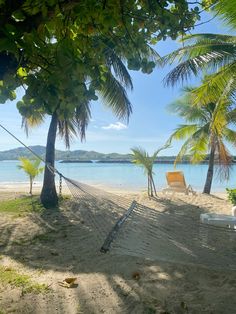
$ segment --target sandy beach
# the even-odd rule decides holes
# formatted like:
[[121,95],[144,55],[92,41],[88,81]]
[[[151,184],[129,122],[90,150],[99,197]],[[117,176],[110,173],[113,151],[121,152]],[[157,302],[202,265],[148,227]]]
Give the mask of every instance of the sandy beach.
[[[8,215],[1,215],[0,220],[0,265],[11,267],[29,275],[38,282],[47,284],[51,290],[46,294],[21,294],[20,288],[13,288],[9,286],[0,286],[0,312],[7,313],[51,313],[71,314],[82,313],[128,313],[138,314],[145,313],[206,313],[223,314],[234,313],[236,304],[235,298],[236,286],[236,272],[224,265],[219,269],[205,265],[192,264],[173,258],[169,251],[169,247],[160,243],[163,239],[156,237],[156,246],[163,248],[159,258],[151,259],[144,256],[132,256],[125,251],[121,252],[114,246],[114,251],[106,254],[98,252],[101,245],[101,236],[109,231],[120,214],[120,208],[102,207],[100,201],[92,205],[87,201],[75,202],[70,199],[63,202],[60,207],[60,211],[47,211],[42,214],[32,213],[26,216],[13,218]],[[200,194],[188,196],[181,194],[173,196],[158,193],[158,197],[150,200],[145,193],[132,193],[116,191],[121,200],[125,195],[127,200],[135,199],[141,206],[145,206],[158,214],[183,214],[198,220],[201,212],[211,212],[231,214],[231,204],[227,201],[225,193],[218,193],[210,196]],[[0,185],[0,199],[3,200],[20,197],[28,191],[27,185],[10,185],[4,187]],[[125,241],[127,248],[138,243],[145,234],[145,225],[139,225],[141,236],[133,243],[132,235],[125,234]],[[72,288],[61,287],[59,283],[66,277],[76,277],[78,285]],[[90,209],[96,220],[96,225],[87,221],[82,214]],[[39,192],[40,186],[34,185],[35,193]]]

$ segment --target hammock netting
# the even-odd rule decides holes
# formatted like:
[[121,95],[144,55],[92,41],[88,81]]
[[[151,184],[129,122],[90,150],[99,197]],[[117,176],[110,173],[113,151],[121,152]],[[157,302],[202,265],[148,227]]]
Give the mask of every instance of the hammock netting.
[[[199,212],[196,211],[195,215],[189,214],[178,209],[175,211],[158,211],[131,200],[70,179],[65,177],[54,168],[48,165],[49,170],[60,175],[60,179],[64,179],[68,187],[76,202],[76,209],[85,222],[87,227],[91,226],[91,230],[96,229],[96,239],[94,236],[94,242],[98,243],[98,250],[112,254],[118,254],[136,256],[148,259],[191,264],[196,264],[213,268],[236,270],[236,229],[222,228],[205,224],[201,224],[199,220]],[[3,126],[0,123],[0,127],[8,133],[31,152],[34,155],[45,163],[45,161]]]
[[216,269],[232,270],[236,270],[236,230],[232,229],[213,226],[200,223],[199,212],[188,214],[178,209],[172,212],[168,211],[160,211],[148,207],[131,200],[73,180],[63,177],[77,205],[81,215],[86,223],[97,230],[99,247],[103,253],[109,251],[109,254],[127,255],[140,257],[152,260],[157,260],[187,264],[196,264]]

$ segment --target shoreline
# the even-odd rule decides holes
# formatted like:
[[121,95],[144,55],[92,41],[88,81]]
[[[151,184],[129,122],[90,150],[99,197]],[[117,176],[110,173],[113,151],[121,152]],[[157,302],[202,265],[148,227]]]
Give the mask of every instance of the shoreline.
[[[135,188],[137,189],[131,188],[121,187],[111,186],[100,184],[93,184],[82,182],[84,183],[98,189],[108,192],[116,194],[128,194],[126,195],[142,194],[146,192],[146,188]],[[5,192],[12,192],[19,193],[23,192],[24,193],[28,193],[29,189],[29,182],[21,181],[17,182],[0,182],[0,193]],[[227,199],[227,194],[225,190],[212,190],[210,196],[216,196],[221,197],[225,199]],[[33,193],[39,193],[42,187],[43,182],[41,181],[36,181],[33,185]],[[70,193],[66,183],[64,181],[62,184],[62,193],[66,194]],[[196,189],[197,194],[200,195],[202,194],[202,190],[200,190]],[[158,194],[162,194],[162,189],[158,189],[157,192]],[[60,187],[59,186],[59,181],[56,181],[56,188]]]

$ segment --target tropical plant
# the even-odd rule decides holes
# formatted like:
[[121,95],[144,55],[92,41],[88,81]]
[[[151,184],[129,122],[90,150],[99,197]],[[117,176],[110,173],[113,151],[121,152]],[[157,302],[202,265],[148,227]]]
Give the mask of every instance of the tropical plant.
[[236,206],[236,189],[230,189],[226,188],[226,189],[228,196],[228,200],[233,204],[231,205]]
[[[231,35],[204,33],[202,34],[196,34],[188,36],[183,36],[182,40],[183,47],[171,53],[164,58],[164,63],[172,64],[172,63],[177,61],[178,65],[169,73],[165,79],[165,83],[168,85],[175,85],[177,82],[186,80],[192,75],[197,76],[208,73],[208,76],[204,83],[198,89],[198,95],[202,98],[202,102],[206,104],[210,102],[214,102],[214,98],[221,97],[222,94],[235,98],[236,86],[236,78],[235,74],[236,66],[236,36]],[[226,0],[219,0],[217,1],[211,1],[211,7],[212,13],[216,15],[220,19],[234,30],[236,29],[236,7],[234,1]]]
[[175,85],[176,83],[186,81],[192,75],[198,76],[202,73],[208,71],[208,75],[204,82],[197,90],[198,96],[202,99],[203,105],[213,101],[215,98],[220,97],[223,93],[229,97],[235,97],[236,87],[236,36],[213,34],[197,34],[195,35],[187,36],[183,38],[185,46],[173,52],[164,58],[166,63],[171,64],[177,60],[178,64],[166,77],[164,82],[168,85]]
[[19,167],[17,168],[24,170],[24,171],[28,176],[30,180],[30,188],[29,192],[32,196],[32,191],[33,183],[34,179],[42,172],[43,172],[44,168],[42,167],[40,167],[41,160],[37,158],[33,159],[29,159],[24,157],[20,157],[19,160],[21,164],[17,166]]
[[[177,82],[187,80],[191,75],[198,76],[202,73],[207,71],[209,75],[205,81],[198,89],[198,94],[202,99],[203,103],[207,104],[223,94],[227,95],[229,97],[235,98],[236,94],[236,36],[232,35],[204,33],[182,37],[183,47],[171,53],[164,58],[164,63],[171,64],[177,61],[178,65],[166,76],[165,81],[166,85],[175,85]],[[216,1],[213,7],[213,12],[234,30],[236,29],[236,7],[234,1],[224,0]]]
[[139,147],[135,147],[131,149],[133,156],[132,162],[139,166],[143,167],[145,175],[147,175],[148,195],[149,196],[153,197],[153,192],[156,196],[157,195],[154,181],[153,176],[154,175],[153,168],[154,163],[160,151],[168,147],[170,145],[168,144],[154,152],[152,156],[149,156],[148,152],[143,149],[144,148]]
[[185,120],[187,124],[180,125],[170,137],[167,142],[169,144],[174,140],[185,140],[176,158],[175,163],[179,162],[184,155],[189,155],[191,163],[198,163],[207,159],[208,157],[208,170],[203,192],[209,194],[211,190],[214,168],[214,164],[218,165],[219,174],[221,179],[228,179],[229,177],[232,157],[226,146],[228,142],[236,147],[236,131],[229,127],[231,123],[235,123],[235,119],[236,109],[232,110],[228,99],[224,96],[213,103],[213,101],[203,106],[201,102],[196,104],[196,91],[192,88],[185,88],[185,95],[174,103],[170,105],[171,112],[175,112],[179,116]]

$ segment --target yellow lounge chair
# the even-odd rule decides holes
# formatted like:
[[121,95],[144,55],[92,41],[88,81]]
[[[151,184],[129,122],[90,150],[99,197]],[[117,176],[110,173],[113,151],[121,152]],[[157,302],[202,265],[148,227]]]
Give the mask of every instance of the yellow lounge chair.
[[168,185],[168,187],[162,190],[163,193],[170,192],[173,194],[176,192],[179,193],[184,193],[188,195],[190,193],[192,193],[194,196],[196,193],[190,185],[187,186],[186,183],[184,175],[182,171],[174,171],[172,172],[168,172],[166,173],[166,177]]

